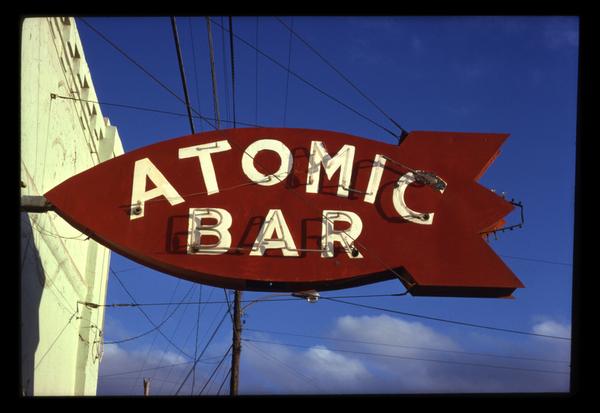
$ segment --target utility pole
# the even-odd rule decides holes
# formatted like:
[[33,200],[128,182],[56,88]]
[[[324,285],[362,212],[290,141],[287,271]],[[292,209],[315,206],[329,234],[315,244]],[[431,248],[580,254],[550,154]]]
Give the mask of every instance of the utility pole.
[[[241,314],[242,310],[241,305],[241,291],[236,290],[234,300],[233,333],[231,370],[230,383],[230,396],[238,396],[239,376],[239,366],[241,350],[241,337],[242,331]],[[235,83],[234,45],[233,38],[233,32],[232,15],[228,17],[229,26],[230,53],[231,65],[232,85],[233,107],[233,127],[237,128],[236,119]]]
[[143,380],[144,392],[144,396],[149,396],[150,392],[150,379],[144,378]]
[[233,334],[232,343],[232,359],[231,364],[230,387],[230,396],[238,396],[239,372],[239,365],[241,350],[241,336],[242,332],[241,313],[241,291],[236,290],[234,298]]

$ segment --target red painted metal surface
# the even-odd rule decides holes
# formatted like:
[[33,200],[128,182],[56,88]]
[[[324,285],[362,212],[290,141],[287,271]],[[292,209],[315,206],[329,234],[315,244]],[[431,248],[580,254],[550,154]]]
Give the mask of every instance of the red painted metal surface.
[[[45,194],[61,216],[75,227],[107,247],[144,265],[181,278],[210,285],[241,290],[290,291],[339,289],[394,278],[399,274],[413,295],[507,297],[523,285],[483,239],[480,232],[499,226],[513,206],[476,182],[498,154],[507,134],[431,132],[413,132],[407,136],[400,147],[331,131],[298,129],[250,128],[213,131],[169,140],[132,151],[70,178]],[[362,219],[363,229],[355,243],[363,258],[352,260],[338,243],[333,258],[323,258],[318,251],[300,251],[298,257],[284,257],[280,250],[270,250],[263,256],[248,255],[270,209],[281,210],[298,250],[321,250],[322,210],[354,211]],[[443,194],[428,185],[409,185],[405,193],[406,204],[413,210],[435,212],[433,225],[419,225],[402,218],[394,207],[393,195],[398,179],[408,170],[389,160],[386,164],[374,204],[363,201],[376,154],[380,154],[416,170],[433,171],[448,184]],[[187,253],[189,208],[223,208],[231,214],[231,250],[219,255],[197,255]],[[293,157],[293,170],[283,181],[271,186],[253,185],[242,169],[242,156],[249,145],[260,139],[277,139],[289,148]],[[354,145],[355,151],[349,197],[337,197],[339,171],[330,179],[321,171],[319,193],[307,193],[307,171],[312,140],[323,142],[332,157],[345,145]],[[148,157],[185,201],[173,206],[162,196],[145,203],[143,218],[132,219],[132,185],[135,161]],[[232,149],[211,155],[220,192],[208,195],[198,158],[178,159],[179,148],[227,140]],[[258,152],[254,162],[255,168],[265,174],[274,173],[280,166],[279,158],[270,151]]]

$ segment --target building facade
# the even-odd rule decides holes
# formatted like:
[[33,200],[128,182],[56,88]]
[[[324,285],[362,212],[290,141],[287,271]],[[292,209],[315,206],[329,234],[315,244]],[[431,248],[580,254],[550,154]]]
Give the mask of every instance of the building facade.
[[[53,212],[41,213],[21,213],[20,268],[21,292],[21,382],[23,395],[96,395],[99,362],[102,356],[103,307],[85,306],[82,302],[105,303],[110,259],[110,251],[73,228]],[[117,129],[102,115],[94,87],[74,18],[53,18],[25,18],[22,23],[21,62],[21,195],[41,195],[70,177],[124,152]]]

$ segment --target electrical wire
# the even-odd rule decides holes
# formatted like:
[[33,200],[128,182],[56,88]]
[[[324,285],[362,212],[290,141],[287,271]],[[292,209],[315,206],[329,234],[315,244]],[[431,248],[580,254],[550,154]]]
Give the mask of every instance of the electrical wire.
[[214,57],[214,51],[212,34],[211,25],[211,19],[207,16],[204,18],[206,19],[208,40],[209,54],[211,73],[212,86],[213,100],[213,105],[215,117],[217,119],[216,124],[216,129],[220,129],[220,119],[218,96],[217,90],[216,73]]
[[180,45],[175,16],[170,17],[175,45],[177,53],[178,64],[181,78],[187,112],[189,120],[190,127],[192,134],[195,134],[195,129],[192,114],[187,84]]
[[[258,86],[259,82],[258,69],[258,53],[259,52],[255,51],[255,109],[254,114],[255,112],[254,122],[258,124],[258,101],[259,103],[258,94]],[[259,43],[259,16],[256,16],[255,40],[255,42],[258,49]]]
[[[123,303],[101,304],[90,303],[82,302],[82,304],[91,305],[95,307],[113,307],[117,308],[122,307],[149,306],[159,306],[180,304],[181,305],[195,305],[200,303],[196,301],[167,302],[147,303]],[[247,300],[242,300],[241,304],[251,304],[257,302],[271,302],[294,301],[305,301],[305,299],[301,297],[294,297],[275,299],[270,298],[279,295],[289,295],[286,293],[278,293],[276,294],[270,295],[266,298]],[[386,294],[374,294],[352,295],[335,296],[327,297],[331,299],[336,298],[342,298],[346,299],[351,298],[369,298],[392,297],[406,296],[406,293],[388,293]],[[206,301],[199,304],[227,304],[229,301]],[[321,299],[326,297],[320,296]]]
[[217,365],[213,370],[211,374],[198,394],[201,395],[206,388],[206,387],[211,381],[213,377],[224,361],[229,354],[233,346],[229,346],[228,350],[225,353]]
[[227,117],[230,118],[230,109],[229,92],[228,69],[226,48],[225,41],[225,32],[224,27],[223,16],[221,16],[220,19],[222,27],[221,28],[221,53],[222,61],[223,75],[225,90],[225,106]]
[[[141,368],[143,369],[147,365],[149,356],[154,348],[158,335],[154,333],[150,347],[147,349]],[[142,378],[141,370],[136,377],[135,382],[131,384],[130,393],[134,390],[136,383]],[[181,321],[181,319],[189,307],[185,307],[185,308],[181,315],[177,326],[175,330],[171,335],[171,341],[175,336],[175,332],[178,328]],[[170,297],[174,297],[182,281],[178,279],[174,289]],[[167,342],[167,346],[163,352],[159,361],[157,365],[160,365],[165,356],[166,352],[168,349],[169,344]],[[165,317],[170,307],[166,307],[163,317]],[[192,289],[191,287],[187,292],[184,298],[188,296]],[[173,315],[179,307],[178,305],[172,313]]]
[[407,316],[452,324],[484,329],[497,331],[516,334],[564,340],[572,340],[568,337],[564,337],[534,333],[517,330],[501,328],[490,326],[471,323],[434,317],[423,315],[399,311],[386,308],[379,307],[355,303],[327,297],[320,297],[320,298],[334,302],[370,309],[398,314]]
[[[54,96],[57,98],[78,101],[97,104],[107,106],[119,107],[119,108],[135,110],[156,113],[167,115],[185,117],[189,116],[185,113],[182,113],[164,110],[156,108],[152,108],[133,105],[116,103],[103,101],[102,102],[79,98],[57,95]],[[195,119],[199,119],[207,121],[216,121],[217,119],[198,114],[199,115],[191,115]],[[237,121],[237,123],[244,126],[257,127],[264,127],[264,125],[260,125],[253,123]],[[218,119],[222,123],[229,123],[234,124],[233,120],[225,119]]]
[[351,343],[373,345],[390,347],[408,349],[422,350],[427,351],[449,353],[473,356],[480,356],[497,358],[521,360],[541,362],[552,363],[564,363],[569,364],[571,361],[546,359],[530,357],[505,355],[489,353],[484,353],[461,351],[437,348],[433,348],[395,344],[367,341],[337,338],[311,335],[294,333],[259,329],[245,328],[245,331],[248,331],[262,333],[315,339]]
[[54,347],[64,332],[73,320],[77,314],[76,310],[71,316],[65,325],[60,331],[55,338],[48,348],[40,358],[34,367],[33,371],[35,372],[37,369],[41,364],[46,357]]
[[336,67],[328,60],[314,47],[309,43],[295,31],[293,29],[293,19],[290,27],[283,21],[279,17],[275,16],[275,19],[290,32],[290,40],[293,35],[299,39],[303,43],[325,63],[332,69],[364,98],[368,101],[383,115],[405,134],[408,132],[403,128],[388,114],[368,96],[353,82]]
[[[128,54],[105,35],[92,25],[84,18],[78,17],[77,19],[83,23],[91,29],[95,33],[112,47],[123,56],[131,63],[139,69],[159,85],[170,94],[178,100],[185,105],[186,104],[185,100],[180,97],[172,90],[146,69]],[[206,118],[204,118],[209,124],[213,129],[217,129],[212,123],[208,122]],[[198,115],[201,116],[192,106],[191,110]]]
[[228,377],[230,376],[231,372],[232,369],[230,368],[222,383],[217,392],[217,396],[221,394],[220,393],[223,387],[226,382]]
[[230,57],[231,63],[232,88],[232,98],[233,120],[233,125],[235,129],[237,127],[236,120],[236,98],[235,75],[235,68],[234,49],[233,26],[232,20],[232,16],[228,16],[229,28]]
[[[172,303],[172,305],[177,305],[173,311],[157,325],[151,329],[143,333],[128,338],[110,341],[105,341],[104,343],[105,345],[112,344],[120,344],[126,342],[135,340],[143,337],[151,333],[156,331],[170,319],[178,310],[182,302],[178,303]],[[188,296],[193,286],[192,286],[185,295],[184,298]]]
[[228,313],[226,312],[223,316],[221,320],[208,341],[198,358],[194,360],[194,363],[192,367],[182,382],[175,394],[177,395],[195,368],[198,361],[204,354],[210,344],[216,335],[220,328]]
[[[293,71],[289,70],[289,73],[323,95],[356,114],[357,115],[390,134],[396,138],[399,138],[394,132],[360,112],[354,108],[328,93]],[[282,64],[270,56],[263,52],[241,37],[233,33],[233,36],[247,46],[253,49],[282,69],[287,71],[287,68]],[[220,23],[211,20],[213,23],[220,26]]]
[[[565,371],[560,371],[540,369],[525,368],[510,366],[505,366],[456,361],[403,356],[394,355],[379,353],[366,352],[327,348],[327,350],[334,352],[381,357],[397,359],[421,361],[449,364],[491,368],[524,371],[557,374],[571,374]],[[287,343],[281,343],[263,340],[247,339],[241,339],[246,342],[262,343],[278,345],[290,347],[312,349],[316,346],[310,346]]]
[[[291,63],[292,39],[293,41],[292,33],[293,33],[290,29],[290,35],[288,45],[288,59],[286,76],[285,91],[284,107],[283,122],[283,126],[286,127],[287,113],[288,98],[289,90],[289,79]],[[291,18],[291,26],[293,29],[293,15]]]
[[506,258],[534,262],[543,263],[547,264],[565,266],[571,267],[574,266],[570,263],[554,261],[537,259],[524,257],[505,255],[503,255],[499,254],[499,256]]
[[[111,341],[104,342],[104,344],[118,344],[138,339],[158,330],[161,326],[165,324],[178,310],[181,304],[174,302],[170,305],[177,305],[172,312],[157,325],[151,329],[145,332],[138,335],[123,339]],[[192,285],[183,298],[184,300],[188,296],[191,290],[194,286]],[[180,281],[179,279],[175,289],[177,289]],[[169,304],[166,310],[168,311]],[[173,295],[176,293],[173,291]]]
[[[192,52],[193,61],[194,79],[194,83],[196,95],[197,103],[200,112],[201,104],[199,89],[199,85],[197,71],[197,66],[195,49],[196,49],[194,40],[192,18],[188,16],[188,22]],[[199,127],[202,132],[202,122],[199,122]]]
[[[170,344],[182,354],[188,358],[193,359],[191,355],[188,354],[173,342],[170,338],[166,336],[158,326],[157,331],[170,343]],[[136,301],[132,294],[131,294],[118,275],[110,268],[109,268],[121,286],[132,300],[135,305]],[[157,327],[157,326],[154,322],[142,308],[138,306],[136,306],[148,321],[153,327]]]
[[[184,319],[184,317],[189,307],[186,307],[180,316],[178,321],[175,327],[170,336],[173,341]],[[168,353],[167,353],[170,347],[170,345],[168,342],[161,353],[161,357],[157,364],[161,365]],[[190,329],[186,338],[183,343],[182,348],[186,348],[188,342],[192,332],[193,332],[193,329]],[[170,377],[172,370],[171,368],[168,373],[167,378]],[[193,361],[197,355],[195,351]],[[162,391],[162,384],[161,389]],[[179,284],[179,279],[178,282]]]
[[315,379],[309,377],[290,366],[278,358],[269,353],[265,352],[248,340],[241,339],[246,342],[246,345],[264,358],[278,363],[284,367],[303,381],[313,386],[318,390],[322,391],[323,389],[316,383]]
[[[212,329],[212,328],[216,321],[217,313],[215,313],[215,315],[209,326],[208,330]],[[188,341],[191,336],[192,330],[190,330],[182,347],[186,346]],[[167,375],[168,379],[171,375],[173,371],[173,367],[171,367],[168,372]],[[211,297],[215,290],[216,289],[211,289],[208,299],[210,300]],[[200,314],[201,315],[203,314],[206,307],[201,307]],[[195,355],[194,359],[198,358],[197,357],[197,352],[195,348]],[[162,384],[160,388],[159,387],[159,392],[161,392],[163,388]],[[211,358],[206,358],[209,359],[213,359]],[[201,304],[203,303],[198,303]]]

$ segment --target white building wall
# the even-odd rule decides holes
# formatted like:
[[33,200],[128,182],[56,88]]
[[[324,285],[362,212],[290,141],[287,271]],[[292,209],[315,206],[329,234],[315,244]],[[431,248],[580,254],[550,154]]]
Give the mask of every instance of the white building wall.
[[[53,212],[45,213],[21,213],[21,374],[23,395],[95,395],[99,364],[102,354],[101,339],[104,317],[103,307],[93,309],[87,308],[77,302],[105,303],[110,251],[73,228]],[[118,132],[102,114],[99,105],[69,98],[98,101],[75,23],[74,18],[26,18],[22,25],[21,70],[21,195],[41,195],[73,175],[124,152]]]

